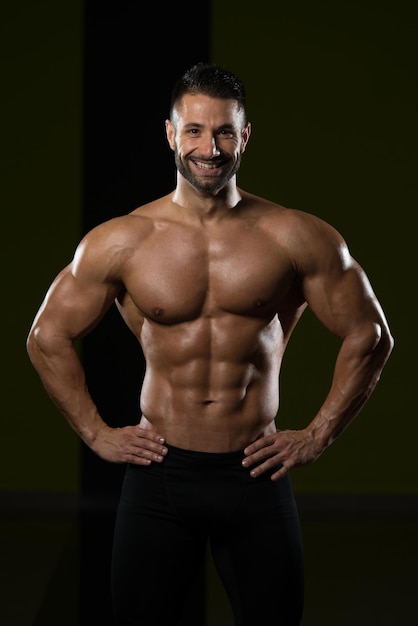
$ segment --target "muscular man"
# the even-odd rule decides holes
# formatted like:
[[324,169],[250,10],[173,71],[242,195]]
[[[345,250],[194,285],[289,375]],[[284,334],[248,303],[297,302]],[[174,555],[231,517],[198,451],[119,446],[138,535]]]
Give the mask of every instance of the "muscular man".
[[[311,214],[286,208],[237,188],[236,175],[252,129],[246,118],[244,86],[236,76],[216,66],[200,64],[190,69],[174,86],[166,134],[179,174],[174,192],[92,229],[79,244],[72,262],[54,279],[28,336],[28,353],[49,395],[85,443],[104,460],[127,464],[115,531],[112,578],[115,619],[118,626],[178,625],[188,589],[204,554],[208,538],[238,626],[299,625],[303,607],[303,562],[298,518],[288,473],[294,467],[312,463],[351,423],[371,394],[394,345],[385,317],[362,268],[351,256],[343,238],[334,228]],[[92,331],[114,302],[142,348],[146,362],[138,425],[112,429],[104,422],[87,389],[84,372],[72,343]],[[315,417],[301,430],[278,430],[275,423],[279,405],[279,375],[282,358],[291,333],[307,305],[326,328],[341,339],[330,391]]]

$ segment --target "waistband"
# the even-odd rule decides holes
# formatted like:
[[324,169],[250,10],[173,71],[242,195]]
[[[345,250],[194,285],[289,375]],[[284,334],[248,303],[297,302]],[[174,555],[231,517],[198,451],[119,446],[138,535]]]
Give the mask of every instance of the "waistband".
[[200,464],[208,466],[228,466],[237,464],[238,462],[241,466],[241,462],[245,455],[242,449],[230,452],[209,452],[192,450],[180,448],[167,443],[163,444],[167,447],[168,451],[165,461],[175,460],[185,462],[192,464]]

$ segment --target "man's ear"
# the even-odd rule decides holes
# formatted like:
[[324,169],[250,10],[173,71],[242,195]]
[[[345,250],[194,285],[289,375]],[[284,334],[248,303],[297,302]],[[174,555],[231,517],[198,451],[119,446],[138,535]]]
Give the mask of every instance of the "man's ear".
[[245,127],[242,131],[242,137],[241,152],[242,154],[245,150],[251,134],[251,123],[247,123]]
[[171,149],[174,151],[175,149],[175,130],[173,125],[169,119],[168,118],[165,122],[166,133],[167,139]]

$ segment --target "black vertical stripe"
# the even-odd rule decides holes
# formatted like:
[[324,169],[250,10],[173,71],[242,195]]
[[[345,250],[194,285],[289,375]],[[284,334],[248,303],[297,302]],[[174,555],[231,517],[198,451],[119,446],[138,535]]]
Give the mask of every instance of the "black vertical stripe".
[[[201,60],[209,60],[209,2],[152,3],[124,0],[85,0],[84,65],[84,153],[83,174],[84,180],[83,227],[84,233],[104,220],[129,212],[137,206],[169,192],[175,185],[175,170],[172,155],[165,138],[164,122],[168,114],[170,91],[174,80],[190,65]],[[124,468],[104,463],[84,445],[82,451],[82,489],[85,503],[82,530],[82,586],[81,603],[83,624],[111,625],[110,595],[108,579],[114,512]],[[105,421],[114,427],[134,423],[138,420],[138,398],[144,365],[136,340],[123,324],[113,308],[83,344],[83,359],[90,391]],[[189,623],[197,626],[203,622],[203,585],[197,585]]]

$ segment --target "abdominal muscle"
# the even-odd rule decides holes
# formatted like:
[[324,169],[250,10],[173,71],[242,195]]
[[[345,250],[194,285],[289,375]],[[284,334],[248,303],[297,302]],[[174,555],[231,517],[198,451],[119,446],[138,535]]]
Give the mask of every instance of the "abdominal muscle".
[[147,367],[141,395],[141,427],[154,429],[165,438],[166,443],[185,449],[210,452],[227,452],[242,449],[252,441],[276,430],[275,420],[279,402],[279,372],[282,353],[281,328],[277,318],[266,324],[265,320],[256,319],[215,321],[202,319],[174,326],[144,322],[141,334],[141,343],[144,351]]

